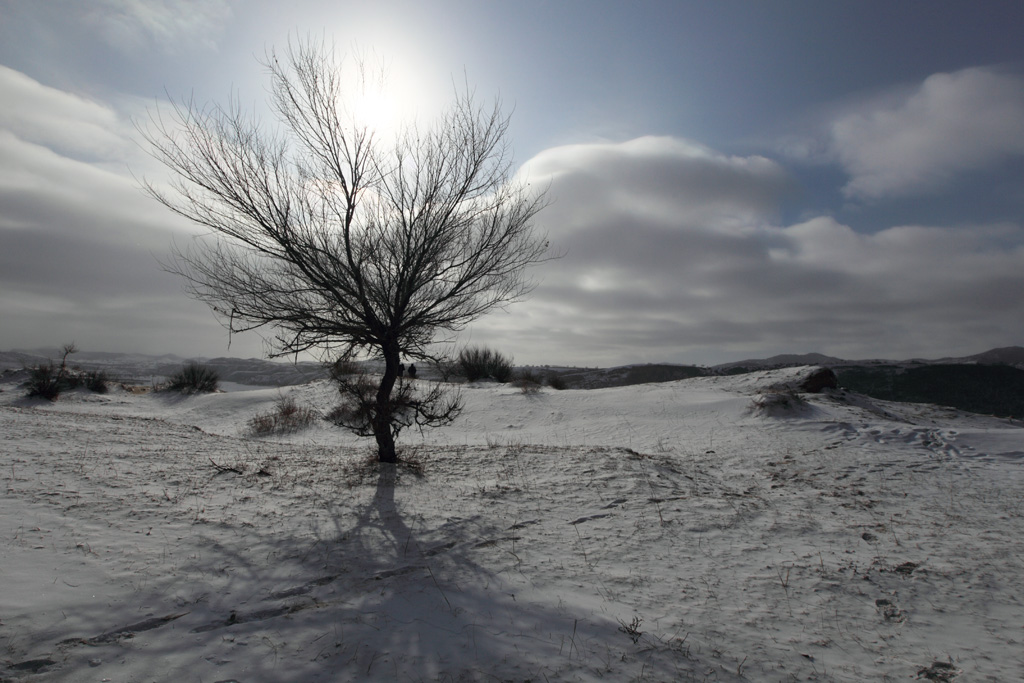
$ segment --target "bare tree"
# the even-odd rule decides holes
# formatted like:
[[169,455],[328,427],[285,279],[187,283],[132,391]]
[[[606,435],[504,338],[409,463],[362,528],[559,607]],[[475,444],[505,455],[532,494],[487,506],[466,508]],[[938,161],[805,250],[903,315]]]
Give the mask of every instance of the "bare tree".
[[349,356],[368,353],[384,360],[384,371],[373,392],[353,381],[357,403],[347,424],[361,434],[375,436],[380,461],[397,462],[394,436],[403,424],[437,425],[455,418],[459,401],[442,400],[433,389],[418,399],[398,379],[401,358],[435,360],[431,348],[439,332],[457,332],[490,310],[518,301],[533,288],[524,270],[546,258],[548,243],[534,232],[533,219],[544,204],[543,196],[514,181],[507,138],[509,120],[496,101],[492,107],[479,107],[470,89],[455,93],[454,102],[428,132],[410,128],[385,145],[371,127],[353,120],[346,105],[365,83],[348,83],[342,68],[323,44],[308,42],[289,47],[281,61],[272,50],[265,61],[272,83],[271,105],[282,125],[270,132],[234,101],[226,107],[177,102],[166,119],[157,114],[140,131],[175,178],[168,192],[147,181],[146,191],[173,211],[210,230],[208,237],[175,254],[169,268],[184,277],[191,295],[213,307],[231,332],[273,328],[271,357],[315,350]]

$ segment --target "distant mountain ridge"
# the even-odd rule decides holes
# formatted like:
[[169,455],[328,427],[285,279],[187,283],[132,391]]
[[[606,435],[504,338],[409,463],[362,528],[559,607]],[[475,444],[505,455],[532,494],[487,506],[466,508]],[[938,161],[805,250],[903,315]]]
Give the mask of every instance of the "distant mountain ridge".
[[[976,412],[1024,418],[1024,346],[997,348],[969,356],[934,360],[917,359],[896,361],[878,359],[850,361],[818,353],[782,354],[763,359],[750,359],[708,367],[674,364],[636,364],[605,368],[531,368],[543,376],[558,376],[568,389],[592,389],[671,381],[707,375],[738,374],[752,371],[806,365],[829,367],[836,372],[843,387],[881,399],[946,405]],[[195,359],[215,369],[223,382],[257,386],[287,386],[307,383],[328,376],[322,363],[308,361],[292,363],[253,358],[247,359],[219,357]],[[101,369],[117,380],[138,383],[159,383],[189,360],[172,354],[153,355],[82,351],[69,357],[69,364],[87,369]],[[62,352],[58,349],[0,351],[0,371],[7,373],[40,364],[59,360]],[[372,372],[373,362],[366,365]]]
[[1024,368],[1024,347],[1005,347],[962,358],[945,358],[937,360],[924,360],[918,359],[898,361],[880,359],[860,360],[848,360],[819,353],[791,354],[782,354],[762,359],[751,359],[736,361],[705,367],[691,365],[656,363],[623,365],[607,368],[566,368],[550,369],[534,368],[542,374],[556,374],[563,380],[568,388],[593,389],[644,383],[657,383],[707,375],[740,374],[753,371],[798,366],[818,366],[834,368],[847,367],[873,367],[877,366],[908,367],[936,364],[947,365],[961,364],[972,365],[1009,365]]
[[778,355],[763,359],[751,359],[717,365],[709,368],[662,364],[632,365],[613,368],[586,370],[568,369],[557,372],[569,388],[592,389],[640,383],[663,382],[704,375],[742,374],[755,371],[807,365],[828,367],[837,374],[840,387],[883,400],[936,404],[976,413],[1024,419],[1024,347],[1003,347],[964,357],[933,360],[916,359],[900,361],[878,359],[851,361],[816,353]]
[[[1014,346],[994,349],[962,359],[948,359],[952,362],[957,362],[972,361],[979,364],[996,365],[1011,365],[1024,368],[1024,347]],[[945,358],[944,360],[939,362],[946,362]]]
[[695,366],[664,364],[643,364],[622,366],[612,368],[588,370],[580,370],[558,373],[568,388],[578,388],[591,389],[680,380],[705,375],[704,369]]
[[911,366],[924,364],[941,365],[961,364],[998,365],[1008,365],[1024,368],[1024,347],[1013,346],[992,349],[981,353],[963,357],[946,357],[934,360],[922,359],[893,360],[879,359],[848,360],[817,353],[795,354],[782,354],[763,359],[752,359],[721,364],[708,368],[713,372],[728,372],[737,368],[768,369],[801,365],[840,366],[861,365],[866,366],[875,365]]
[[965,357],[948,357],[936,360],[917,359],[894,361],[876,359],[852,361],[814,354],[799,356],[777,356],[767,359],[715,366],[710,372],[731,373],[780,367],[812,361],[816,365],[828,367],[836,373],[840,387],[882,400],[940,405],[970,412],[1024,420],[1024,347],[1014,346],[998,348]]
[[[222,382],[259,386],[284,386],[302,384],[328,376],[322,364],[310,361],[291,363],[252,358],[242,359],[225,357],[185,359],[172,354],[154,355],[82,351],[69,356],[67,362],[72,367],[78,366],[88,370],[102,370],[117,381],[139,383],[157,383],[178,370],[190,360],[195,360],[217,371]],[[0,371],[16,371],[26,367],[53,362],[59,362],[63,352],[58,349],[37,349],[0,352]]]
[[818,353],[808,353],[804,354],[783,354],[764,359],[750,359],[721,364],[712,367],[712,370],[726,370],[738,367],[745,367],[768,368],[807,365],[830,365],[847,362],[842,359]]

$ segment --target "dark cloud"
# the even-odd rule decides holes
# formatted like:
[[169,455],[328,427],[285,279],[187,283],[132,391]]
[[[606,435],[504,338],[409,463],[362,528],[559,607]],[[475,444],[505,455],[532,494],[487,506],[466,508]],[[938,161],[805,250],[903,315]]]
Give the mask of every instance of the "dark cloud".
[[[184,296],[180,281],[162,270],[158,259],[166,258],[173,238],[188,239],[193,229],[140,192],[136,181],[127,173],[125,162],[132,159],[144,167],[147,161],[125,132],[131,129],[124,116],[110,108],[42,85],[16,72],[0,67],[0,99],[12,103],[0,116],[0,256],[0,348],[51,346],[73,340],[83,348],[98,350],[150,351],[201,354],[224,352],[227,336],[205,308]],[[238,347],[245,354],[260,353],[260,341],[242,338]]]
[[81,8],[77,2],[68,3],[68,7],[81,10],[84,23],[97,32],[109,44],[126,54],[135,55],[155,44],[167,52],[179,53],[197,47],[216,48],[216,39],[232,16],[229,0],[145,0],[95,0],[91,7]]
[[649,138],[626,143],[567,147],[550,150],[526,165],[523,173],[539,186],[549,182],[553,202],[540,219],[566,257],[545,267],[535,296],[505,317],[478,323],[474,337],[518,346],[538,361],[573,362],[576,357],[601,362],[726,359],[749,353],[815,350],[850,357],[932,355],[977,351],[979,344],[1016,343],[1024,301],[1024,229],[1014,224],[967,226],[896,226],[865,235],[828,217],[820,217],[792,225],[778,225],[773,206],[789,189],[784,170],[765,158],[730,157],[675,139]]
[[[868,235],[833,217],[807,212],[798,221],[781,218],[779,203],[793,200],[794,180],[778,162],[758,155],[729,155],[679,137],[649,136],[628,141],[554,147],[539,154],[521,168],[521,178],[548,191],[552,202],[539,219],[563,257],[536,270],[541,282],[531,299],[482,319],[462,341],[494,344],[523,362],[601,365],[650,361],[711,362],[782,352],[818,351],[843,356],[942,356],[1019,343],[1019,324],[1024,310],[1024,230],[1018,222],[883,226]],[[85,349],[223,354],[228,338],[206,308],[184,297],[180,283],[157,264],[175,237],[187,239],[194,229],[140,193],[126,165],[150,175],[144,153],[131,141],[130,103],[103,103],[43,85],[11,69],[0,67],[0,100],[11,103],[0,115],[0,348],[59,344],[74,339]],[[957,174],[1017,153],[1017,77],[974,69],[926,82],[919,90],[870,109],[845,110],[829,149],[851,174],[848,194],[878,200],[949,180]],[[259,339],[235,339],[232,353],[255,355],[263,351]],[[963,126],[955,132],[940,114],[943,108]],[[987,112],[977,111],[972,96],[984,101]]]

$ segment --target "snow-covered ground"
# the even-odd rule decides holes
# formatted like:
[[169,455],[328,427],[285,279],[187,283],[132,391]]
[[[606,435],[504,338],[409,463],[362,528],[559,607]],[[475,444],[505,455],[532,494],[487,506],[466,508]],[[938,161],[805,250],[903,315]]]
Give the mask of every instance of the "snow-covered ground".
[[450,428],[400,436],[410,463],[393,470],[377,468],[368,444],[324,423],[287,437],[253,438],[245,423],[285,394],[325,412],[336,400],[328,383],[193,396],[70,393],[54,404],[28,400],[10,383],[0,392],[0,680],[79,681],[806,681],[1014,681],[1024,677],[1024,431],[1018,423],[927,406],[885,403],[839,392],[795,399],[766,389],[807,372],[806,368],[599,390],[528,393],[497,385],[463,387],[466,412]]

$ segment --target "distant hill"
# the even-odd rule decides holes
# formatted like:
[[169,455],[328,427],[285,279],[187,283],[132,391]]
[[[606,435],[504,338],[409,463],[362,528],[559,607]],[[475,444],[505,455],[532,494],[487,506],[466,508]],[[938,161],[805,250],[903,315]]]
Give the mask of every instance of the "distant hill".
[[[131,354],[82,351],[69,356],[67,362],[72,367],[79,367],[86,370],[103,370],[116,381],[142,383],[159,382],[182,367],[188,360],[195,360],[216,370],[222,382],[259,386],[282,386],[303,384],[326,376],[326,371],[320,363],[307,361],[295,363],[271,361],[263,359],[213,358],[184,359],[174,355],[151,356],[142,354]],[[59,349],[24,350],[0,352],[0,371],[15,371],[25,367],[59,361],[62,354]]]
[[816,365],[827,366],[848,362],[841,359],[817,353],[808,353],[806,354],[783,354],[764,359],[751,359],[727,363],[714,366],[711,369],[714,374],[734,374],[758,370],[808,365],[812,366]]
[[[242,359],[219,357],[202,360],[203,364],[217,371],[222,381],[254,386],[287,386],[307,383],[327,376],[326,368],[320,363],[307,361],[295,363],[273,361],[261,359]],[[156,374],[166,376],[178,370],[182,366],[182,362],[160,364],[156,369]]]
[[897,365],[867,366],[839,366],[831,368],[836,372],[841,387],[879,399],[904,402],[927,403],[951,407],[975,413],[1024,419],[1024,369],[1005,364],[989,364],[933,363],[910,368]]
[[994,349],[971,356],[933,360],[915,359],[901,361],[881,360],[850,361],[814,353],[801,355],[782,355],[764,359],[743,361],[715,366],[709,370],[717,374],[734,374],[769,368],[809,364],[829,367],[836,372],[841,387],[879,399],[903,402],[927,403],[951,407],[970,412],[1024,419],[1024,348],[1016,346]]
[[707,374],[704,369],[694,366],[663,364],[644,364],[589,370],[573,370],[566,372],[557,373],[569,389],[592,389],[623,386],[648,383],[657,383],[697,377]]
[[[1024,419],[1024,348],[1015,346],[994,349],[970,356],[935,360],[845,360],[817,353],[778,355],[763,359],[750,359],[704,368],[687,365],[661,364],[638,364],[596,369],[562,368],[531,368],[543,375],[558,375],[568,389],[590,389],[672,381],[712,374],[738,374],[758,370],[807,365],[830,367],[837,373],[841,387],[883,400],[918,402],[949,406],[972,412]],[[324,367],[316,362],[279,362],[262,359],[219,358],[195,359],[216,369],[222,381],[254,386],[285,386],[302,384],[327,376]],[[144,383],[160,382],[189,360],[172,355],[154,356],[83,351],[69,357],[69,363],[87,370],[100,368],[117,380]],[[61,358],[59,349],[0,351],[0,371],[11,372]],[[373,372],[378,364],[366,362],[364,367]],[[424,366],[422,376],[431,376],[430,369]]]
[[22,368],[37,365],[41,362],[45,362],[50,359],[32,353],[17,350],[0,352],[0,371],[13,370],[19,370]]
[[978,364],[999,365],[1011,365],[1024,368],[1024,348],[1017,346],[993,349],[976,355],[953,361],[951,362],[973,362]]
[[1024,347],[1014,346],[991,349],[981,353],[963,357],[949,357],[933,360],[915,358],[902,360],[884,359],[847,360],[818,353],[794,354],[782,354],[763,359],[751,359],[726,363],[713,366],[708,369],[714,374],[730,374],[755,370],[804,365],[835,366],[913,366],[943,364],[1013,365],[1024,369]]

